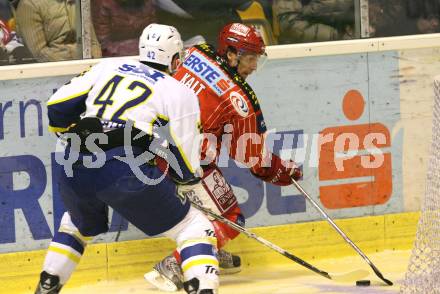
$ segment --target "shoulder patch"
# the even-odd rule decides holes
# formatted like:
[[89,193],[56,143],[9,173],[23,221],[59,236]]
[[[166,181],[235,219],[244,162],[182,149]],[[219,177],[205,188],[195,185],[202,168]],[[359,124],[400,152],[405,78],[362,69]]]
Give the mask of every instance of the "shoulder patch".
[[243,96],[237,92],[233,91],[229,94],[229,98],[235,110],[243,117],[247,117],[249,113],[249,108],[247,103]]

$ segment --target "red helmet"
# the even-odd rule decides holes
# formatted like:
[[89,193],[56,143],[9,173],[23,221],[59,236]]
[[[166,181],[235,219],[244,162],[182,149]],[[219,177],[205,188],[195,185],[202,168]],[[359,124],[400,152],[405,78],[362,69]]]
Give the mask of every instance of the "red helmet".
[[263,40],[258,32],[253,28],[248,26],[241,23],[232,23],[225,26],[222,30],[219,35],[217,53],[222,56],[226,54],[228,47],[233,47],[239,52],[254,52],[260,55],[265,53],[265,46]]

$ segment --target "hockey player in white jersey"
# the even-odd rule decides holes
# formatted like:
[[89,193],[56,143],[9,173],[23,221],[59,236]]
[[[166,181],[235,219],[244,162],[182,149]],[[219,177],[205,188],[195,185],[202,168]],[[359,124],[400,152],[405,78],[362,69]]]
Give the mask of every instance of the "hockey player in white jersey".
[[[200,112],[197,98],[192,91],[168,75],[179,63],[182,47],[180,35],[174,27],[151,24],[144,31],[140,39],[140,62],[128,59],[103,61],[59,89],[47,102],[50,131],[66,134],[69,139],[62,158],[77,154],[74,161],[65,160],[71,165],[58,175],[60,194],[68,212],[64,214],[60,227],[50,244],[36,292],[40,294],[58,293],[70,277],[81,257],[89,240],[97,235],[108,231],[108,205],[149,236],[161,234],[176,240],[183,260],[184,287],[187,293],[196,294],[218,293],[218,261],[216,255],[216,240],[212,224],[202,213],[190,207],[190,202],[176,195],[176,186],[197,181],[199,169],[199,135]],[[172,169],[168,178],[152,161],[133,167],[133,157],[141,154],[166,156]],[[91,134],[105,135],[105,139],[93,141]],[[90,168],[90,157],[95,161],[94,168]]]

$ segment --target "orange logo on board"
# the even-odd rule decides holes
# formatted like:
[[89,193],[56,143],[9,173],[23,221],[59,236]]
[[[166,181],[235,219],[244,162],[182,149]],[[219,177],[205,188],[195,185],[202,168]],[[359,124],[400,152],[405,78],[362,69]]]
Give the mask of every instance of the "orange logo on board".
[[[388,201],[392,193],[392,176],[391,153],[384,152],[383,148],[391,147],[391,138],[388,128],[379,122],[366,124],[341,126],[327,128],[320,132],[319,179],[322,185],[319,189],[321,202],[325,207],[334,209],[383,204]],[[343,112],[347,119],[354,121],[360,118],[364,112],[365,102],[361,93],[356,90],[350,90],[345,95],[343,101]]]

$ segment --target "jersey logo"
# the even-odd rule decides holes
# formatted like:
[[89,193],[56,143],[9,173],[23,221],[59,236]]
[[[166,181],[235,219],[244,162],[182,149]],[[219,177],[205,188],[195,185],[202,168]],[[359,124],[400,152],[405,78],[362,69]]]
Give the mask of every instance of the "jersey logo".
[[120,72],[128,74],[132,73],[133,74],[145,78],[154,84],[156,82],[160,79],[161,79],[165,78],[165,74],[161,72],[147,66],[141,65],[143,66],[138,66],[134,64],[122,64],[118,69]]
[[234,92],[231,92],[229,97],[233,106],[238,113],[243,117],[247,117],[249,113],[249,108],[247,103],[243,96],[241,95],[237,92],[233,91]]
[[[183,67],[185,68],[197,77],[197,79],[202,80],[206,84],[218,95],[222,95],[232,86],[228,81],[230,80],[218,67],[213,61],[207,58],[198,52],[193,52],[184,60]],[[194,87],[190,86],[192,88]]]

